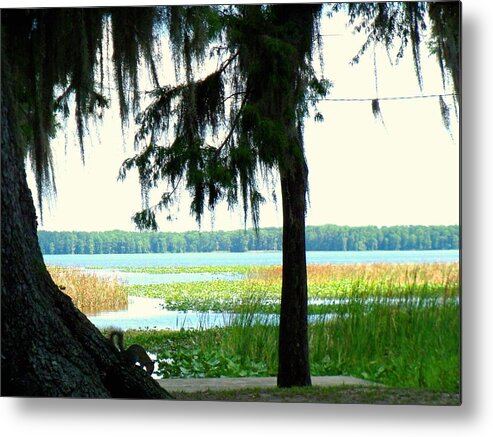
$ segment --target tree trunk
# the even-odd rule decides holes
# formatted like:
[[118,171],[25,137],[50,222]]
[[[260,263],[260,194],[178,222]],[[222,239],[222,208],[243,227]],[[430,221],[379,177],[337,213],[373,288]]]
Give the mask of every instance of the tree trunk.
[[307,277],[306,266],[305,233],[306,196],[307,188],[307,167],[304,159],[300,159],[287,171],[281,169],[281,183],[283,218],[283,256],[282,287],[280,317],[279,352],[279,362],[277,382],[279,387],[303,386],[311,385],[308,344],[307,301]]
[[284,28],[283,39],[296,50],[290,65],[285,65],[283,78],[285,83],[290,83],[291,87],[279,86],[274,94],[274,113],[269,115],[282,121],[288,139],[286,149],[280,159],[279,163],[283,216],[283,263],[279,339],[279,355],[277,383],[279,387],[304,386],[311,385],[309,355],[307,308],[308,304],[305,235],[306,196],[308,189],[308,170],[304,154],[301,122],[296,115],[300,99],[305,99],[304,80],[301,73],[305,60],[313,41],[313,20],[321,5],[276,5],[272,7],[275,18],[273,23]]
[[23,152],[18,140],[16,122],[5,62],[2,63],[1,112],[1,241],[2,261],[1,284],[1,309],[2,343],[1,356],[2,396],[56,397],[127,398],[165,399],[171,397],[158,383],[135,366],[127,366],[110,344],[82,313],[77,310],[69,297],[62,293],[52,280],[46,269],[38,243],[36,216],[31,193],[27,185]]

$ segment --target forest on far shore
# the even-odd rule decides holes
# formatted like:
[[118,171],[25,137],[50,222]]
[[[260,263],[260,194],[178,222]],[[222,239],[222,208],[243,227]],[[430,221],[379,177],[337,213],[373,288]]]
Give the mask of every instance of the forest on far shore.
[[[190,231],[178,233],[172,232],[131,232],[118,230],[101,232],[55,231],[38,231],[39,241],[43,254],[99,254],[208,252],[218,251],[235,252],[243,252],[251,250],[282,250],[282,228],[261,228],[256,233],[254,229],[227,231],[218,231],[208,232]],[[306,251],[353,251],[376,250],[439,250],[459,248],[459,225],[439,226],[397,226],[383,227],[369,226],[355,227],[332,225],[306,226]]]

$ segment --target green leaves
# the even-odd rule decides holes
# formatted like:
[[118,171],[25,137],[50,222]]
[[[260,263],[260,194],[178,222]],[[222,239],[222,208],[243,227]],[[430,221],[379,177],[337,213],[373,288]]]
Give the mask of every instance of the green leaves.
[[151,7],[141,7],[137,8],[111,8],[111,28],[113,44],[113,53],[112,58],[119,98],[122,127],[128,119],[130,107],[135,115],[138,111],[140,99],[139,90],[139,64],[143,59],[148,65],[150,70],[153,74],[154,83],[157,85],[156,67],[154,63],[154,30],[159,17],[157,8]]
[[[313,375],[351,375],[382,383],[392,387],[424,387],[443,390],[457,390],[459,385],[459,364],[460,314],[457,266],[427,265],[391,265],[312,266],[309,270],[309,291],[311,299],[334,298],[330,304],[318,305],[311,313],[321,313],[310,317],[310,343],[311,371]],[[182,308],[206,308],[232,312],[223,328],[209,328],[205,322],[197,330],[164,331],[150,338],[148,350],[158,352],[159,376],[168,377],[266,376],[276,374],[278,329],[274,317],[260,312],[279,311],[275,306],[280,294],[279,283],[280,268],[266,267],[249,274],[258,282],[248,280],[187,284],[173,284],[176,293],[168,294],[163,297],[181,299]],[[145,338],[128,337],[128,341],[146,345]]]
[[163,378],[185,378],[242,377],[267,376],[267,367],[264,363],[252,361],[248,358],[240,357],[239,355],[227,353],[223,350],[219,348],[207,349],[201,348],[192,342],[179,348],[173,348],[172,343],[170,341],[162,352],[158,354],[158,375]]
[[[155,187],[160,179],[169,185],[170,191],[155,206],[145,205],[146,211],[134,216],[139,229],[149,224],[155,230],[155,211],[170,207],[179,184],[183,185],[191,195],[190,211],[199,224],[206,208],[212,211],[221,200],[226,199],[231,209],[242,202],[245,225],[250,214],[254,227],[258,229],[260,206],[265,199],[259,188],[259,171],[269,180],[270,172],[280,168],[289,169],[297,160],[305,160],[300,133],[307,106],[305,99],[308,95],[315,98],[326,94],[331,83],[316,78],[311,63],[311,54],[320,5],[285,6],[281,8],[271,5],[242,6],[186,7],[168,8],[165,13],[178,78],[181,71],[185,71],[185,80],[177,86],[159,88],[152,93],[153,101],[137,118],[140,128],[136,136],[136,145],[145,144],[140,155],[122,165],[121,178],[131,168],[138,168],[141,186]],[[203,78],[198,78],[207,47],[216,56],[217,70]],[[157,144],[167,150],[160,159],[148,149],[156,149]],[[148,194],[144,189],[144,204]]]
[[[2,14],[2,58],[12,70],[10,82],[15,96],[16,110],[19,121],[20,142],[28,154],[34,169],[41,215],[43,197],[55,193],[50,143],[59,125],[58,117],[68,118],[71,114],[75,120],[82,161],[84,161],[84,138],[87,132],[87,122],[92,117],[101,117],[103,109],[107,107],[108,100],[102,91],[104,85],[107,64],[112,64],[120,102],[120,113],[123,125],[128,118],[129,111],[137,111],[139,99],[138,79],[139,65],[143,60],[154,73],[154,30],[159,18],[159,8],[123,8],[63,8],[41,9],[12,9]],[[111,28],[111,38],[107,37]],[[113,57],[105,56],[111,52]]]
[[135,214],[132,218],[136,226],[140,231],[149,230],[157,231],[158,227],[156,219],[154,212],[148,209],[142,211]]
[[[318,316],[310,316],[309,339],[312,375],[351,375],[379,382],[391,387],[425,387],[433,389],[456,391],[459,386],[460,303],[458,299],[459,285],[457,265],[375,265],[341,265],[309,266],[309,294],[312,301],[333,297],[331,304],[317,305]],[[183,296],[181,303],[189,308],[208,307],[233,313],[225,321],[225,328],[209,328],[206,322],[197,330],[162,331],[154,335],[149,334],[149,343],[140,337],[127,337],[128,342],[137,342],[152,351],[158,353],[159,375],[166,377],[268,376],[277,372],[277,351],[278,327],[273,316],[258,313],[276,310],[275,303],[278,299],[281,269],[277,267],[262,267],[250,272],[247,280],[188,284],[172,284],[175,289],[174,297]],[[238,267],[226,267],[235,271],[246,272]]]

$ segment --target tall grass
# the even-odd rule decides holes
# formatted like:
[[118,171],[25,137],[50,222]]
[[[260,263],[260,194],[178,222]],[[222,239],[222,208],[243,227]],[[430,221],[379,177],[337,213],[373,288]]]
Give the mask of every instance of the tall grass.
[[[324,311],[312,311],[309,328],[311,370],[313,375],[330,375],[345,374],[361,377],[395,387],[411,387],[455,391],[459,389],[460,367],[460,308],[457,264],[438,265],[366,265],[309,267],[309,293],[312,298],[327,300],[317,306],[323,306]],[[174,357],[182,362],[166,376],[194,376],[275,375],[277,371],[277,354],[278,328],[274,314],[266,310],[266,300],[273,299],[279,284],[280,268],[259,269],[258,273],[250,277],[250,284],[262,284],[265,294],[249,287],[249,294],[245,291],[233,306],[225,328],[193,332],[193,346],[187,354]],[[203,361],[214,365],[212,373],[207,373],[203,367]],[[168,352],[165,358],[173,360],[173,355]],[[166,362],[162,361],[162,370],[167,368]]]
[[[308,265],[308,297],[311,311],[322,312],[326,310],[326,303],[332,299],[343,299],[355,295],[367,296],[372,295],[400,296],[411,293],[416,296],[438,296],[444,293],[444,288],[450,288],[453,293],[458,287],[458,263],[438,264],[362,264],[340,265]],[[263,311],[278,312],[281,293],[282,277],[282,268],[274,266],[262,266],[248,269],[245,279],[229,281],[223,280],[181,283],[157,284],[128,287],[129,294],[134,295],[163,298],[168,309],[176,310],[217,311],[235,311],[237,306],[252,299],[262,300],[266,306]],[[325,304],[320,308],[316,308],[321,302]]]
[[[430,301],[403,300],[399,302],[383,300],[365,303],[358,299],[350,298],[343,308],[335,314],[317,316],[316,320],[309,324],[310,361],[312,375],[349,375],[360,377],[394,387],[424,388],[458,392],[460,375],[459,350],[459,306],[456,300],[441,301],[437,299]],[[278,325],[272,323],[272,318],[255,317],[243,306],[244,312],[232,317],[225,328],[209,330],[204,329],[193,332],[193,346],[174,348],[168,344],[164,349],[162,358],[173,358],[180,363],[175,367],[176,373],[171,373],[166,376],[264,376],[277,374],[278,346]],[[216,366],[213,373],[194,373],[193,368],[201,368],[205,362],[213,362]],[[162,362],[162,369],[167,369],[167,364]],[[181,355],[173,354],[173,350],[180,351]],[[188,355],[182,352],[189,347]],[[228,365],[235,363],[233,369]]]
[[89,316],[104,311],[114,311],[124,309],[128,307],[128,296],[125,287],[115,279],[101,277],[96,274],[87,272],[80,269],[48,266],[48,270],[55,283],[59,285],[60,289],[71,298],[76,307]]
[[331,374],[344,373],[359,376],[396,387],[421,387],[454,391],[459,388],[459,343],[460,329],[459,304],[457,299],[418,299],[408,297],[397,300],[386,298],[365,302],[358,299],[350,299],[346,305],[330,318],[310,325],[310,345],[313,374]]

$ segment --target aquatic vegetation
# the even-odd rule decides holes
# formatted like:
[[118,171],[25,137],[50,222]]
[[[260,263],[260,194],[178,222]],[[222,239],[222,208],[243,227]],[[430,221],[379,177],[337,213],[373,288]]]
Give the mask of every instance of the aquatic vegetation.
[[55,283],[59,285],[62,291],[70,297],[76,307],[87,315],[93,314],[104,311],[109,311],[125,309],[128,305],[128,295],[126,289],[117,279],[105,278],[99,276],[81,269],[60,267],[48,266],[48,270]]
[[[375,381],[391,387],[420,388],[458,392],[460,382],[460,296],[458,263],[443,264],[386,264],[308,265],[309,301],[309,350],[312,375],[350,375]],[[243,279],[234,281],[216,280],[205,282],[177,283],[125,287],[130,294],[163,298],[168,309],[224,312],[225,327],[215,328],[208,325],[206,317],[197,329],[173,331],[131,331],[126,334],[126,341],[140,343],[157,357],[158,374],[163,377],[273,376],[277,374],[278,315],[280,299],[282,269],[278,266],[261,266],[242,270]],[[227,268],[229,273],[237,273],[242,269],[235,266]],[[202,268],[196,270],[187,267],[189,272],[204,272]],[[226,271],[215,267],[215,272]]]
[[[384,384],[390,387],[423,388],[457,392],[460,384],[460,307],[457,299],[444,300],[440,298],[419,300],[408,298],[397,300],[383,298],[379,300],[365,301],[355,297],[346,299],[344,305],[334,306],[331,314],[319,314],[313,317],[309,324],[309,348],[312,375],[352,375]],[[245,304],[230,317],[226,326],[222,328],[210,328],[206,326],[193,330],[139,332],[138,342],[145,345],[148,337],[149,349],[156,353],[158,360],[158,374],[165,377],[274,376],[277,372],[277,353],[278,327],[267,314],[259,316],[260,305],[254,301],[249,306]],[[133,341],[133,336],[127,336],[129,341]]]
[[[374,299],[378,297],[393,298],[407,298],[411,295],[415,298],[457,298],[459,289],[458,263],[447,264],[356,264],[348,265],[308,265],[308,293],[310,314],[328,311],[335,304],[340,306],[341,300],[349,297],[365,299]],[[277,312],[280,304],[282,268],[277,266],[259,266],[245,270],[245,279],[232,281],[220,280],[161,284],[127,286],[128,294],[139,296],[155,297],[164,299],[166,308],[174,310],[217,311],[232,311],[254,300],[263,304],[262,312]],[[240,269],[236,266],[231,268],[230,273],[237,273]]]
[[[351,375],[379,382],[392,387],[408,387],[458,391],[460,376],[460,307],[458,263],[445,264],[401,265],[390,264],[309,266],[309,336],[311,369],[312,375]],[[158,359],[159,371],[163,377],[238,376],[268,376],[277,374],[277,351],[278,329],[275,318],[279,310],[281,267],[259,267],[249,271],[243,281],[218,281],[130,287],[131,293],[139,293],[165,298],[167,308],[226,311],[229,315],[225,328],[209,328],[205,325],[196,330],[150,334],[152,339],[164,335],[158,343],[153,342]]]
[[[245,265],[239,265],[235,266],[159,266],[137,267],[127,267],[129,266],[115,267],[114,269],[119,271],[137,273],[160,274],[187,273],[204,273],[221,274],[225,273],[242,274],[247,274],[248,272],[257,270],[257,267]],[[90,267],[94,269],[99,267]]]

